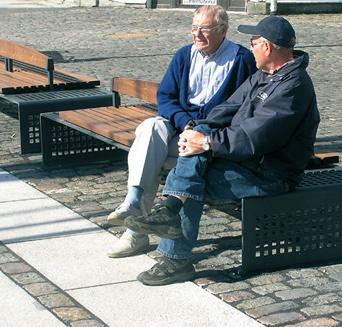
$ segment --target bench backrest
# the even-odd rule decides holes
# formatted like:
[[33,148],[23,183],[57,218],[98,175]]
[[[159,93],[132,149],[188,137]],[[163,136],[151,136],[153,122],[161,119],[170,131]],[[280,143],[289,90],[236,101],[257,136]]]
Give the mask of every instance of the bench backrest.
[[121,103],[120,95],[126,95],[140,99],[148,103],[153,105],[157,105],[157,91],[159,87],[159,83],[154,82],[150,81],[141,80],[126,78],[118,77],[114,77],[112,83],[112,90],[114,93],[114,103],[115,107],[119,107]]
[[32,66],[31,70],[38,68],[46,70],[47,73],[48,83],[51,87],[53,84],[53,76],[54,66],[53,59],[39,52],[32,49],[8,40],[0,39],[0,56],[5,58],[5,70],[9,72],[13,72],[13,60]]

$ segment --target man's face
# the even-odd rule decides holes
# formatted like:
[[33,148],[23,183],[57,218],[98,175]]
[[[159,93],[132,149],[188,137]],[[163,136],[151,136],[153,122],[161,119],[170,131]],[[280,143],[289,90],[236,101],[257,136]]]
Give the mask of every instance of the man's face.
[[256,63],[257,68],[259,69],[263,69],[266,63],[267,58],[265,55],[265,48],[266,42],[259,36],[253,36],[250,40],[250,48],[254,56]]
[[194,17],[192,27],[192,38],[195,45],[198,51],[204,52],[210,54],[214,53],[218,48],[222,42],[225,37],[227,31],[225,26],[221,25],[217,25],[217,24],[211,15],[210,16],[203,14],[201,14]]

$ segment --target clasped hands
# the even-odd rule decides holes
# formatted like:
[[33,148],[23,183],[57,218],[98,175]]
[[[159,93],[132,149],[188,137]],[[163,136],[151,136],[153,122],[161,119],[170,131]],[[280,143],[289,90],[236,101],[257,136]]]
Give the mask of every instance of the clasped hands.
[[204,152],[203,146],[202,145],[205,138],[205,135],[199,132],[186,127],[183,132],[179,135],[179,140],[178,144],[179,152],[179,156],[189,156],[199,154]]

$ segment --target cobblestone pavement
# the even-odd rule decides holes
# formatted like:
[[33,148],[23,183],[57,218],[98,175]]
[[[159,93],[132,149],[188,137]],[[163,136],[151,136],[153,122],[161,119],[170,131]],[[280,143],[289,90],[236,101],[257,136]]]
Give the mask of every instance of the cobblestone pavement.
[[[105,87],[109,88],[111,76],[126,76],[159,81],[176,49],[190,41],[189,29],[193,12],[185,10],[151,10],[117,7],[110,8],[34,9],[0,9],[0,38],[7,38],[30,46],[54,57],[58,66],[100,79]],[[207,208],[202,219],[198,247],[194,250],[197,275],[196,283],[223,300],[266,325],[275,326],[342,326],[342,262],[336,262],[330,265],[278,271],[242,278],[236,272],[241,260],[241,223],[225,212]],[[40,155],[20,155],[18,122],[12,109],[2,103],[0,115],[0,167],[11,173],[90,220],[105,228],[105,216],[123,199],[126,190],[127,166],[125,161],[46,170],[42,167]],[[310,73],[315,84],[322,121],[319,129],[316,150],[342,152],[341,119],[342,94],[341,90],[342,70],[341,66],[342,48],[342,15],[297,15],[288,17],[295,27],[298,38],[298,48],[310,52]],[[248,45],[248,37],[236,33],[236,25],[243,23],[255,23],[261,18],[231,14],[230,39]],[[122,228],[110,228],[109,231],[117,235],[122,233]],[[0,264],[6,264],[5,256]],[[157,255],[151,251],[150,256]]]

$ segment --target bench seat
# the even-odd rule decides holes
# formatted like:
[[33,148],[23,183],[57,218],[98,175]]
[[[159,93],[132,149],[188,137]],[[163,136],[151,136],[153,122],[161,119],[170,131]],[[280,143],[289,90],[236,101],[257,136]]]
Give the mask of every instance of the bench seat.
[[[306,171],[303,180],[296,191],[278,196],[259,198],[247,198],[242,200],[241,216],[242,222],[242,273],[248,273],[261,270],[272,270],[282,268],[323,262],[342,258],[342,170],[326,169]],[[134,139],[134,132],[137,126],[145,119],[156,115],[155,109],[157,84],[149,84],[142,81],[134,81],[126,79],[113,79],[113,89],[115,96],[115,107],[108,107],[71,111],[45,113],[41,114],[42,150],[44,166],[87,163],[105,159],[115,160],[118,155],[118,149],[128,151]],[[315,154],[310,166],[315,168],[333,164],[340,159],[337,153]],[[148,102],[136,105],[121,106],[119,90],[125,94],[129,94]],[[149,93],[147,98],[145,90]]]
[[15,106],[18,112],[19,123],[20,127],[20,136],[21,152],[22,154],[33,153],[38,153],[41,151],[40,130],[40,114],[44,112],[62,111],[66,110],[79,109],[102,106],[108,106],[113,104],[113,94],[103,89],[96,87],[87,89],[66,90],[17,94],[6,95],[1,97],[7,102]]
[[99,85],[100,81],[94,78],[89,77],[59,69],[55,69],[53,59],[40,52],[8,40],[0,40],[0,99],[16,106],[20,123],[20,134],[21,154],[40,152],[40,113],[47,112],[86,108],[113,105],[113,93],[94,87]]
[[0,39],[0,93],[4,94],[8,94],[49,90],[54,90],[75,89],[98,86],[101,82],[97,79],[70,72],[60,69],[55,69],[53,59],[40,52],[12,41]]
[[157,114],[155,111],[148,110],[142,106],[128,106],[126,107],[116,108],[110,107],[104,108],[90,109],[71,111],[67,111],[59,113],[59,117],[67,122],[74,124],[86,130],[88,130],[101,136],[110,139],[115,142],[124,146],[131,147],[135,137],[135,130],[140,123],[148,118],[153,117]]
[[54,70],[54,78],[52,86],[48,83],[46,75],[43,70],[36,69],[33,67],[26,67],[22,64],[19,63],[15,65],[12,73],[5,70],[5,63],[0,61],[0,93],[5,94],[14,94],[27,92],[46,91],[53,89],[56,90],[75,89],[92,87],[100,85],[100,80],[61,70]]

